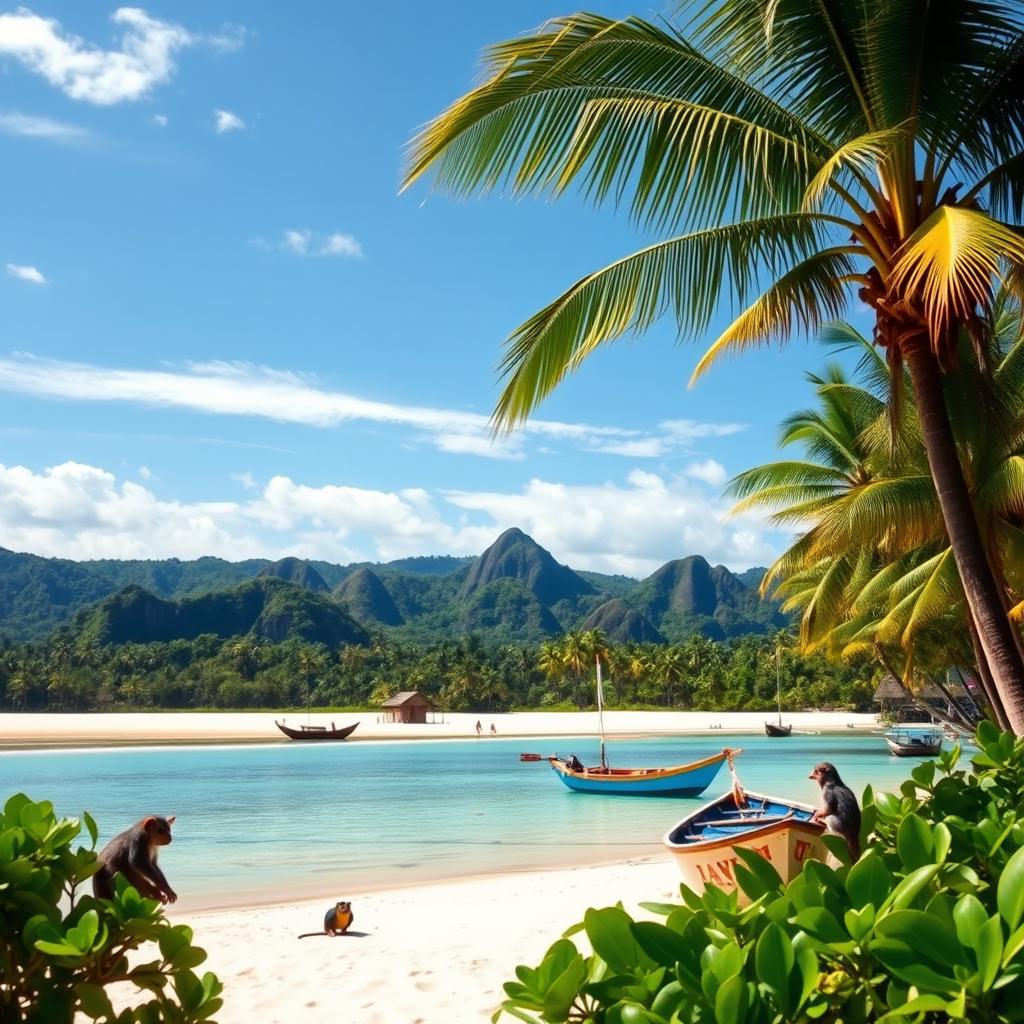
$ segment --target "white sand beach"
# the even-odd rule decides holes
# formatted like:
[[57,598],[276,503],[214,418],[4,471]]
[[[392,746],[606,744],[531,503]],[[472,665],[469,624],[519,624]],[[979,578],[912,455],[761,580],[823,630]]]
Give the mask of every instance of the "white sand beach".
[[192,925],[196,942],[209,952],[209,961],[199,970],[214,970],[225,985],[225,1007],[216,1017],[221,1024],[317,1024],[342,1020],[375,1024],[482,1024],[503,998],[502,983],[514,979],[514,968],[521,963],[535,965],[549,946],[590,907],[609,906],[620,900],[631,913],[649,917],[637,906],[640,902],[678,899],[678,875],[668,856],[605,866],[513,874],[360,894],[337,892],[336,898],[352,898],[355,918],[350,936],[296,938],[301,933],[320,931],[329,900],[256,908],[178,914],[171,907],[169,916]]
[[[0,748],[89,745],[286,741],[273,724],[276,716],[295,726],[307,722],[307,716],[299,711],[285,716],[262,712],[46,713],[0,713]],[[486,742],[492,723],[499,737],[594,735],[598,729],[596,712],[523,712],[499,714],[445,714],[442,721],[421,725],[382,722],[375,711],[359,713],[313,714],[308,718],[311,724],[345,726],[357,721],[360,725],[349,741],[476,738],[475,725],[480,720]],[[774,712],[606,711],[604,728],[609,736],[733,732],[762,733],[764,720],[774,718]],[[879,728],[875,715],[838,711],[785,713],[785,719],[798,732]]]

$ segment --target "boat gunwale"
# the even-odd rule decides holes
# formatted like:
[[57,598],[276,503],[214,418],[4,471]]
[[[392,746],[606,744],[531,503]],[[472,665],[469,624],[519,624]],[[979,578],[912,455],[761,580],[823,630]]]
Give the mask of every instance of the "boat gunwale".
[[[707,812],[731,798],[733,794],[727,793],[705,804],[695,812],[681,819],[663,835],[663,844],[671,853],[676,854],[686,851],[704,851],[736,846],[738,842],[745,842],[751,838],[761,838],[797,826],[820,837],[827,829],[823,823],[788,816],[782,820],[751,828],[735,836],[678,843],[671,839],[672,835],[685,824],[701,817]],[[746,792],[748,797],[776,803],[797,809],[815,812],[812,805],[760,793]]]
[[621,782],[625,783],[648,782],[658,779],[670,778],[726,761],[730,756],[743,752],[738,748],[723,748],[721,752],[692,763],[662,769],[658,768],[617,769],[621,772],[630,771],[642,772],[645,774],[628,775],[614,774],[607,772],[574,771],[555,755],[550,755],[547,759],[556,772],[579,780],[603,782]]

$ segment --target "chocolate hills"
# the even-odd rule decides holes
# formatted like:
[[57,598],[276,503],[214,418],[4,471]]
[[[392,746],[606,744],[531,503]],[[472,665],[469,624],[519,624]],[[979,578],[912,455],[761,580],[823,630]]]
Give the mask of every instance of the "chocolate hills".
[[[407,558],[392,563],[340,565],[291,558],[232,563],[220,559],[80,562],[0,551],[0,636],[20,641],[42,639],[63,623],[101,643],[187,638],[206,632],[222,636],[249,633],[273,640],[296,636],[330,645],[364,641],[373,631],[390,630],[412,641],[430,642],[472,632],[488,642],[535,642],[571,629],[602,628],[617,642],[674,642],[697,632],[723,641],[748,633],[770,633],[788,622],[775,606],[723,566],[712,566],[699,555],[671,561],[643,581],[591,572],[579,573],[564,565],[520,529],[505,530],[478,558],[433,557]],[[749,570],[757,581],[764,570]]]

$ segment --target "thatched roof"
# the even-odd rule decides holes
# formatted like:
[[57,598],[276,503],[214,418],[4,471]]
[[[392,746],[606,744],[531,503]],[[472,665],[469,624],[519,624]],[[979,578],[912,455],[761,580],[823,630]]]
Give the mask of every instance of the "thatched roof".
[[393,708],[400,707],[408,703],[413,702],[431,707],[433,707],[432,702],[421,691],[402,691],[390,698],[381,705],[384,708]]
[[[910,703],[911,699],[897,680],[890,673],[882,679],[875,691],[873,698],[876,703]],[[914,695],[919,699],[926,702],[944,702],[945,698],[941,691],[932,683],[928,683]]]

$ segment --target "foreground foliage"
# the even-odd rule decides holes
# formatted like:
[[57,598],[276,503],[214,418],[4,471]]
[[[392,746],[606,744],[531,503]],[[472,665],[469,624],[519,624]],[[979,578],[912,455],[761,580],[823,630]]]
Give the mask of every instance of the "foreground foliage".
[[[102,1024],[188,1024],[211,1020],[222,1004],[220,983],[211,972],[199,977],[192,970],[206,959],[206,952],[192,944],[192,931],[185,925],[172,925],[164,917],[158,901],[143,898],[119,876],[115,899],[102,902],[77,890],[95,872],[97,829],[89,814],[82,815],[91,846],[72,848],[83,827],[78,818],[58,819],[50,802],[35,803],[22,793],[9,798],[0,814],[0,1020],[7,1024],[70,1024],[77,1013]],[[142,990],[142,1003],[115,1013],[104,987],[117,982],[128,982]],[[155,946],[152,959],[128,958],[128,954],[150,943]]]
[[[771,864],[741,849],[734,873],[751,904],[740,908],[737,896],[709,886],[700,896],[684,888],[682,905],[646,905],[665,922],[635,921],[620,906],[588,910],[583,923],[553,945],[536,968],[520,966],[495,1021],[505,1012],[521,1020],[602,1024],[762,1024],[785,1021],[1022,1021],[1024,1012],[1024,741],[982,723],[973,773],[958,769],[959,748],[917,767],[899,794],[864,792],[864,835],[872,836],[859,862],[834,868],[810,860],[800,875],[784,886]],[[586,957],[568,935],[583,930],[594,952]],[[845,844],[836,837],[826,837],[836,857],[848,859]]]

